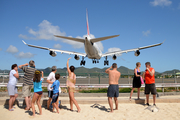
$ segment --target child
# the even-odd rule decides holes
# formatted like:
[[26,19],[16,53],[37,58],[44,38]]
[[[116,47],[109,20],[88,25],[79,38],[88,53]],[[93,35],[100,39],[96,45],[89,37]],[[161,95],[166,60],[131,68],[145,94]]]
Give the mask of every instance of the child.
[[56,74],[55,76],[56,80],[55,83],[54,81],[51,87],[52,89],[53,87],[53,94],[52,98],[53,110],[51,111],[54,111],[54,106],[56,108],[57,112],[58,113],[59,113],[58,104],[59,99],[58,101],[59,94],[59,90],[60,82],[57,80],[60,78],[60,74]]
[[[44,74],[43,76],[43,71],[39,72],[41,71],[37,70],[36,69],[33,80],[34,86],[34,94],[32,100],[32,104],[31,102],[32,106],[33,116],[35,116],[35,106],[34,105],[36,100],[37,106],[38,104],[39,112],[40,112],[39,115],[42,115],[42,109],[40,103],[40,102],[42,95],[43,91],[42,93],[42,84],[43,78]],[[42,78],[41,76],[42,73]]]

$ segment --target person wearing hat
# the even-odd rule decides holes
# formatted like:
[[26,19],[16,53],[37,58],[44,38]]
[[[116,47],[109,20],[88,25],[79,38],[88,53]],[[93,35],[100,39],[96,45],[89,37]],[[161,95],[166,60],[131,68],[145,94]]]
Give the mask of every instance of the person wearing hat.
[[53,89],[51,87],[54,81],[55,82],[56,81],[55,74],[57,71],[57,67],[56,66],[52,66],[52,71],[47,78],[46,82],[48,83],[47,90],[48,88],[48,96],[49,98],[47,102],[47,109],[50,110],[50,104],[52,99],[53,93]]
[[18,65],[20,66],[18,67],[24,71],[23,82],[23,86],[22,90],[23,96],[25,99],[26,106],[25,110],[30,110],[31,106],[31,90],[33,87],[33,83],[32,79],[33,79],[36,68],[35,70],[35,63],[32,59],[30,62],[29,60],[29,64],[27,63],[22,65]]

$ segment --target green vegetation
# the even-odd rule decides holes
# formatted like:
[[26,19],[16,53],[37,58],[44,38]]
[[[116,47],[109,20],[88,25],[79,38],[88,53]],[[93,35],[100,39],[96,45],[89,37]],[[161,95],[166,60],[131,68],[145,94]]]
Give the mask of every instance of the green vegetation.
[[[107,88],[101,88],[103,89],[93,90],[82,90],[78,92],[82,93],[107,93]],[[130,93],[132,89],[133,88],[120,88],[119,91],[121,93]],[[137,92],[137,90],[134,90],[134,92]]]

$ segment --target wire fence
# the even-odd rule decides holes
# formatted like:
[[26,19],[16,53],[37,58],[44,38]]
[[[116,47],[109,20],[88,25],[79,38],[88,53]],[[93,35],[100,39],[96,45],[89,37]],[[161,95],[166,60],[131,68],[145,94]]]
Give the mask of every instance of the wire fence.
[[[81,73],[77,73],[79,74],[75,74],[77,75],[76,84],[107,84],[109,83],[109,79],[108,74],[104,73],[85,73],[87,74]],[[156,83],[180,83],[180,76],[175,73],[173,74],[168,74],[156,75],[156,80],[155,78]],[[120,76],[122,77],[119,80],[119,84],[132,84],[133,79],[134,75],[127,75],[129,74],[125,75],[125,74]],[[9,77],[8,73],[7,73],[3,72],[5,73],[0,73],[0,83],[8,83],[9,79]],[[66,83],[66,79],[67,73],[60,73],[61,75],[60,81],[63,85],[64,84]],[[23,83],[23,78],[24,74],[23,73],[19,73],[20,75],[20,81],[19,79],[18,83]],[[47,76],[49,74],[46,74],[44,78],[44,83],[46,82]]]

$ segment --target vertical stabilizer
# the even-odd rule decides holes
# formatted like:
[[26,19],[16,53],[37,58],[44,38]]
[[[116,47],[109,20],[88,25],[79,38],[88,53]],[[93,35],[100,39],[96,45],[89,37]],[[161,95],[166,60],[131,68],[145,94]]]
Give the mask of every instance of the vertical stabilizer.
[[89,28],[88,15],[88,10],[86,8],[86,16],[87,28],[87,33],[89,37],[90,34]]

